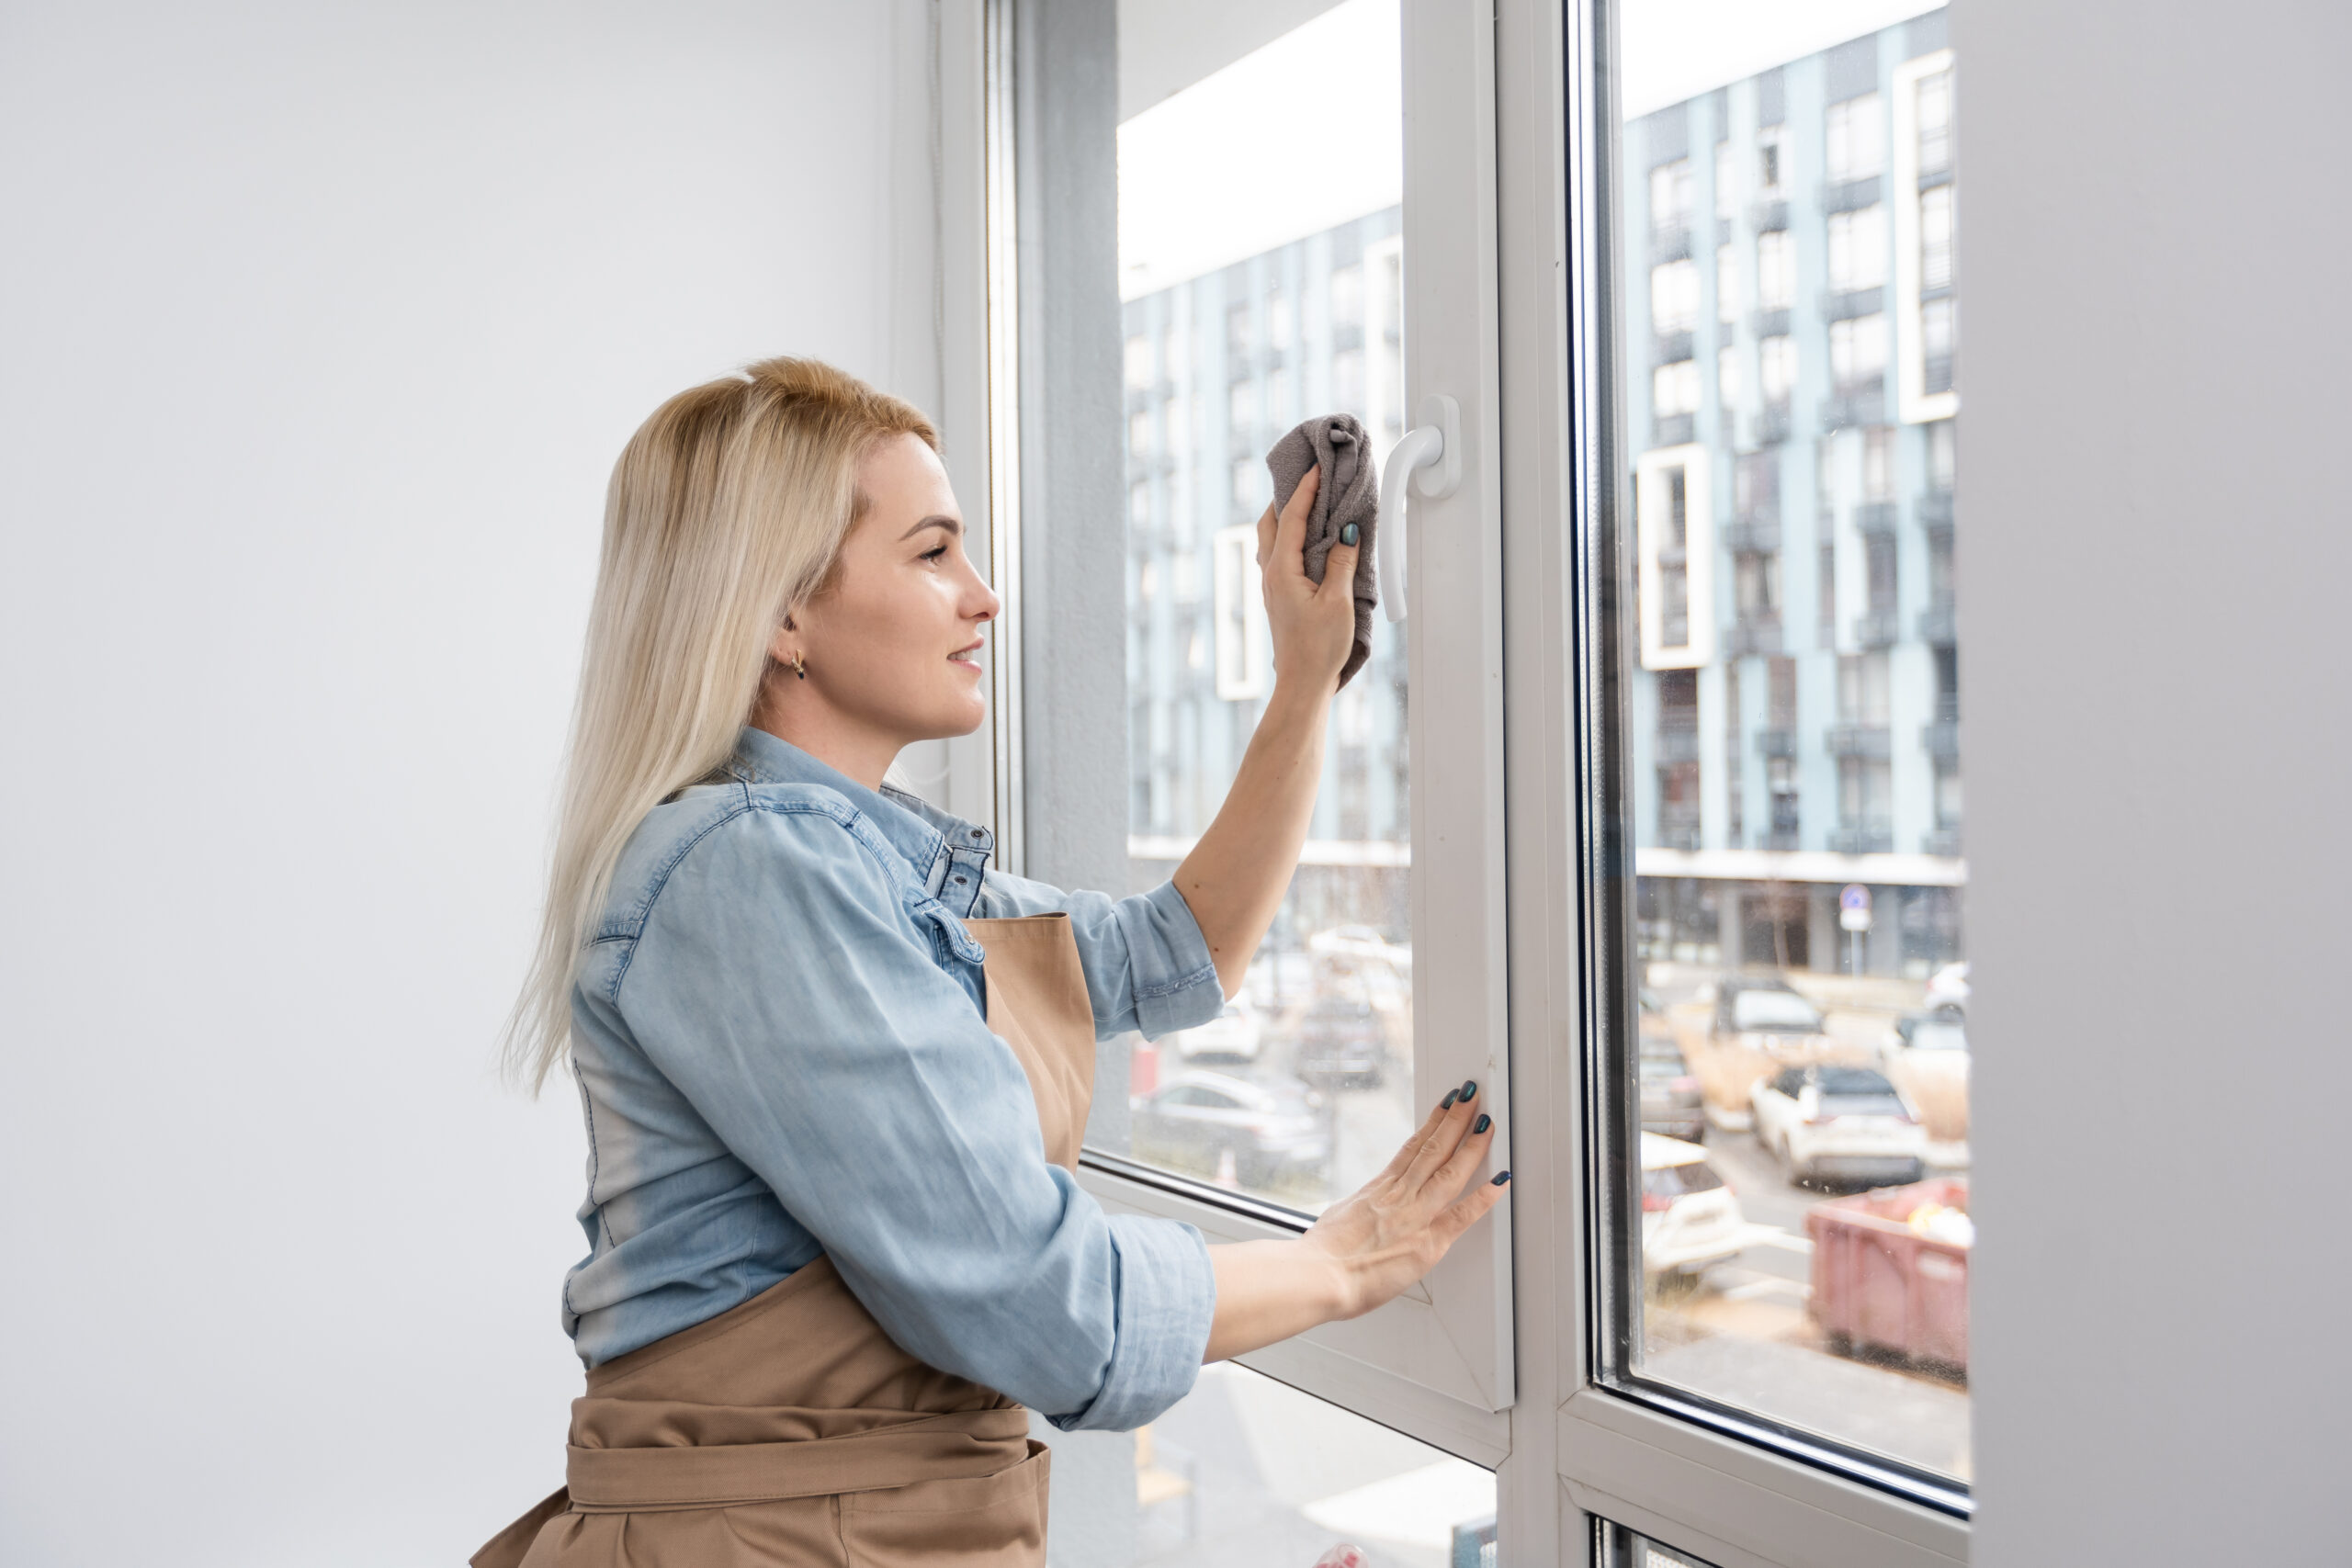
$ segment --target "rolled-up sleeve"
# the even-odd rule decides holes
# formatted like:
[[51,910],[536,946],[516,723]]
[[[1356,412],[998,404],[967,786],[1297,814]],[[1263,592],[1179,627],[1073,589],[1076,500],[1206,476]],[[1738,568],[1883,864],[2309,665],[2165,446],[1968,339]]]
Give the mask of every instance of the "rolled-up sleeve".
[[613,999],[643,1049],[723,1141],[823,1246],[851,1289],[897,1345],[931,1364],[1001,1391],[1066,1427],[1133,1427],[1153,1418],[1192,1388],[1216,1303],[1214,1279],[1200,1233],[1172,1221],[1108,1216],[1066,1171],[1047,1164],[1027,1079],[1009,1046],[990,1033],[965,990],[925,952],[873,849],[835,815],[761,807],[746,811],[698,840],[672,869],[653,899]]
[[1193,913],[1171,880],[1146,893],[1118,899],[1098,892],[1062,890],[1042,883],[989,871],[984,884],[978,913],[992,917],[1068,912],[1079,949],[1100,1039],[1135,1030],[1150,1039],[1206,1022],[1219,1014],[1226,1000],[1206,942]]

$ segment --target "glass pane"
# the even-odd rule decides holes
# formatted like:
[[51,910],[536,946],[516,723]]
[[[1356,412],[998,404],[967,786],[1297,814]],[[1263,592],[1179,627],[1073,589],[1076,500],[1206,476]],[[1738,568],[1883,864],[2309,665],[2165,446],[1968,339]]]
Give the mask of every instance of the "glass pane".
[[[1326,412],[1354,414],[1382,457],[1403,432],[1400,77],[1396,0],[1347,0],[1284,36],[1236,39],[1222,68],[1195,81],[1161,82],[1157,66],[1123,57],[1125,91],[1118,150],[1128,512],[1130,859],[1136,891],[1169,877],[1221,805],[1272,682],[1254,528],[1272,492],[1264,454],[1296,422]],[[1310,1213],[1374,1175],[1413,1127],[1405,657],[1401,637],[1378,620],[1370,661],[1338,695],[1327,740],[1324,777],[1301,868],[1242,995],[1212,1024],[1132,1048],[1132,1129],[1095,1145]],[[1193,19],[1186,23],[1186,59],[1210,56]],[[1121,38],[1122,52],[1159,47],[1141,32]]]
[[1303,1568],[1319,1562],[1378,1568],[1490,1568],[1496,1560],[1494,1473],[1230,1362],[1205,1366],[1193,1393],[1137,1434],[1137,1564],[1159,1568]]
[[1968,1478],[1969,1066],[1956,615],[1953,77],[1945,12],[1899,1],[1837,7],[1842,31],[1805,6],[1723,9],[1703,51],[1687,48],[1687,9],[1667,0],[1629,0],[1618,8],[1623,164],[1614,262],[1627,324],[1619,368],[1637,623],[1620,725],[1634,860],[1614,1180],[1619,1201],[1617,1370],[1959,1482]]
[[1600,1521],[1600,1548],[1596,1557],[1600,1568],[1713,1568],[1713,1565],[1690,1554],[1670,1550],[1636,1532],[1606,1521]]

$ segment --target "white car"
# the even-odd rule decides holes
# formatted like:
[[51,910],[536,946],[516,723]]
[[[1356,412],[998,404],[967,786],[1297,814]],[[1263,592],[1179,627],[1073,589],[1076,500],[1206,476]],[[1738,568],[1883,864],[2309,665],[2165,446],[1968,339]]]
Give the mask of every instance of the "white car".
[[1697,1274],[1712,1265],[1730,1259],[1749,1244],[1758,1227],[1747,1224],[1735,1194],[1710,1165],[1705,1147],[1657,1134],[1641,1134],[1643,1254],[1646,1275]]
[[1750,1093],[1755,1134],[1760,1145],[1777,1159],[1791,1180],[1839,1179],[1886,1185],[1916,1182],[1924,1177],[1928,1138],[1915,1108],[1883,1073],[1868,1067],[1816,1063],[1791,1066],[1757,1080]]
[[1263,1032],[1261,1017],[1245,997],[1227,1002],[1218,1017],[1202,1025],[1182,1032],[1174,1041],[1179,1055],[1187,1062],[1255,1063],[1261,1052]]

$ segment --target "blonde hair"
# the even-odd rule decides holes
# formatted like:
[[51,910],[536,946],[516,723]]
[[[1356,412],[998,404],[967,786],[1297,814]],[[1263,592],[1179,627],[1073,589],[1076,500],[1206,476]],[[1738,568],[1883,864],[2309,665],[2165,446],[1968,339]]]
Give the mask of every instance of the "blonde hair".
[[861,461],[878,442],[905,434],[938,448],[933,426],[913,407],[820,361],[779,356],[676,395],[660,407],[630,438],[610,478],[598,577],[590,615],[541,927],[531,967],[503,1035],[506,1071],[535,1093],[569,1052],[571,1030],[571,989],[622,849],[649,811],[675,792],[709,775],[728,761],[761,693],[774,632],[790,609],[830,585],[843,540],[868,503],[856,484]]

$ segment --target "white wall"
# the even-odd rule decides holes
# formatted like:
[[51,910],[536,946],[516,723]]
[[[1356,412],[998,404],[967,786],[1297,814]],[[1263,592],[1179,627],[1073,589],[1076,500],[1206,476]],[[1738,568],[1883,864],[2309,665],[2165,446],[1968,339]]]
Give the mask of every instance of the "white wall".
[[1977,1254],[1973,1302],[1978,1568],[2075,1563],[2345,1562],[2342,1500],[2352,1395],[2352,1255],[2342,1243],[2352,1069],[2344,994],[2352,861],[2345,597],[2352,578],[2352,477],[2345,463],[2352,321],[2340,285],[2352,240],[2340,151],[2352,14],[2320,0],[2263,0],[2227,8],[2120,0],[1956,0],[1962,210],[1961,615],[1974,1000]]
[[0,854],[6,1134],[0,1136],[0,1334],[12,1352],[0,1409],[0,1560],[15,1563],[448,1564],[557,1483],[577,1368],[557,1323],[560,1272],[581,1252],[578,1110],[560,1089],[532,1107],[493,1085],[489,1052],[525,953],[607,469],[628,433],[664,395],[763,353],[813,352],[930,403],[937,395],[924,1],[611,4],[146,4],[9,6],[1,50],[0,477],[7,564],[0,578]]

